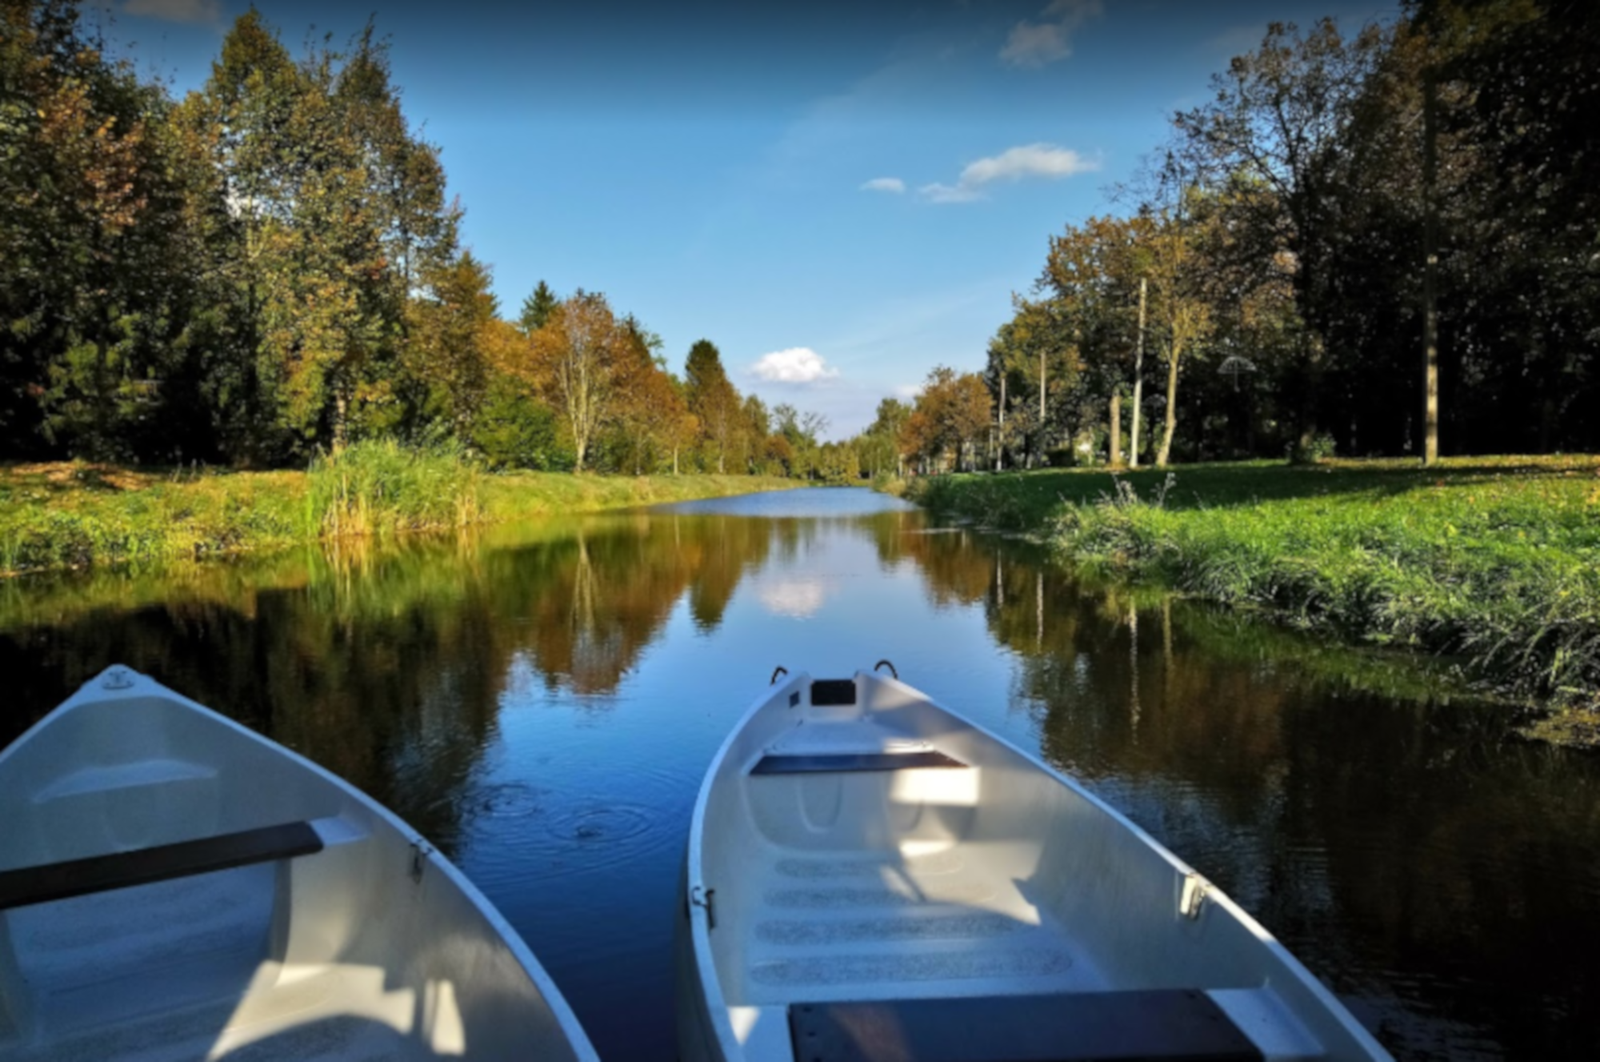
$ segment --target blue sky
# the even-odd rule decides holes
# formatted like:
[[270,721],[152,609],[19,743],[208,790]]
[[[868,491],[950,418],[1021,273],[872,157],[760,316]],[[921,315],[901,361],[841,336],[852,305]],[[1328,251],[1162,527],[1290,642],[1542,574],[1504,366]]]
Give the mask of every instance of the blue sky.
[[[1165,136],[1171,112],[1204,101],[1210,76],[1259,40],[1268,22],[1336,16],[1347,31],[1396,11],[1383,0],[1066,0],[858,3],[812,0],[780,6],[698,2],[544,5],[478,1],[338,4],[263,0],[256,5],[297,54],[312,27],[342,42],[372,15],[388,39],[408,118],[441,148],[452,192],[466,209],[463,242],[492,266],[504,315],[511,316],[540,278],[564,295],[579,287],[600,292],[662,336],[676,372],[695,339],[712,339],[739,389],[827,415],[835,439],[862,429],[883,396],[908,396],[937,363],[976,370],[1016,291],[1027,291],[1042,267],[1048,237],[1070,223],[1117,208],[1108,195]],[[247,6],[232,0],[112,0],[109,34],[143,70],[166,78],[178,94],[202,85],[228,25]]]

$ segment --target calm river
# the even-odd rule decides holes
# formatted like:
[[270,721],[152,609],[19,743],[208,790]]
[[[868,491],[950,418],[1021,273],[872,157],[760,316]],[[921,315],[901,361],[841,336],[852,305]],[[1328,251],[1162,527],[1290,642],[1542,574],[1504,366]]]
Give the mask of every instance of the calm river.
[[1472,703],[1403,662],[1348,651],[1158,596],[1086,588],[1025,544],[931,525],[925,515],[865,490],[806,490],[493,531],[466,539],[191,566],[163,575],[77,575],[0,583],[1,745],[107,664],[122,661],[308,755],[384,801],[446,851],[510,919],[555,978],[606,1060],[674,1058],[671,948],[676,880],[697,785],[717,745],[779,665],[829,678],[891,658],[905,680],[1074,774],[1233,895],[1338,993],[1400,1058],[1597,1057],[1600,1041],[1600,759],[1514,741],[1506,710]]

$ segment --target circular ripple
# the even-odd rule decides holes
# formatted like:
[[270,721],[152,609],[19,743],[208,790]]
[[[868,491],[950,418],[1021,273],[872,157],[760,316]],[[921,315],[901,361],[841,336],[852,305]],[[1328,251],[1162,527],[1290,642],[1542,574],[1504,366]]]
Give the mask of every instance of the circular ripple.
[[482,820],[517,819],[540,815],[545,809],[548,791],[520,782],[508,782],[481,786],[473,790],[464,802],[466,811],[474,818]]
[[550,816],[544,823],[545,829],[557,839],[585,844],[614,844],[634,839],[651,831],[655,824],[651,815],[646,809],[624,805],[612,805],[570,809]]

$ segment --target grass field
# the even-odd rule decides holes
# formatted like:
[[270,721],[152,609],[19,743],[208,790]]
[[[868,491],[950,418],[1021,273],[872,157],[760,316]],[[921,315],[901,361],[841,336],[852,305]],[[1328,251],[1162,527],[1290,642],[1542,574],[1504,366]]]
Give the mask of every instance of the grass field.
[[442,529],[545,515],[568,514],[800,486],[798,481],[760,477],[701,475],[634,477],[549,473],[487,474],[454,453],[415,453],[387,443],[351,447],[337,460],[319,460],[307,472],[152,472],[81,463],[0,466],[0,575],[97,564],[158,563],[250,549],[274,548],[326,538]]
[[1199,466],[1118,474],[1092,470],[942,477],[910,485],[907,495],[931,508],[1000,528],[1043,533],[1081,564],[1160,581],[1181,591],[1225,603],[1269,609],[1297,625],[1328,630],[1350,640],[1459,656],[1474,681],[1561,709],[1542,724],[1543,736],[1590,743],[1600,738],[1600,457],[1453,458],[1430,470],[1403,461],[1329,461],[1305,468],[1265,463]]

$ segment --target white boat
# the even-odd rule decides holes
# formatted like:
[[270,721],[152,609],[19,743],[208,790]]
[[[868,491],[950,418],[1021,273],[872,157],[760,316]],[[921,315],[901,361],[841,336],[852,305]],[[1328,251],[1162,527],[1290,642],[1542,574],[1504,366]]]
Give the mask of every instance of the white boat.
[[1115,810],[1035,758],[934,703],[915,689],[877,673],[859,672],[850,680],[817,680],[798,674],[764,692],[717,753],[698,796],[687,851],[678,1034],[683,1059],[917,1062],[1047,1059],[1386,1059],[1386,1051],[1287,950],[1230,899]]
[[86,685],[0,755],[0,1060],[189,1060],[504,1059],[595,1060],[595,1053],[558,990],[514,931],[462,874],[397,817],[328,771],[135,672],[113,667]]

